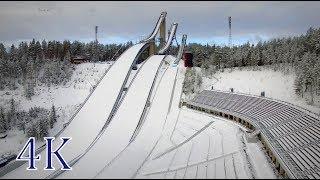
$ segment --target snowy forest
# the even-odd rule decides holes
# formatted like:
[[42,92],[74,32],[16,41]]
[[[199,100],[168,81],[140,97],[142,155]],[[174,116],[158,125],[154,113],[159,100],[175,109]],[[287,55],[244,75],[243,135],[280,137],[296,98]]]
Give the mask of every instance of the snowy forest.
[[[232,69],[236,67],[241,68],[246,67],[251,68],[254,70],[259,70],[262,66],[271,65],[275,71],[281,71],[286,72],[290,69],[294,70],[296,74],[295,85],[295,91],[297,95],[304,97],[306,93],[311,96],[311,104],[313,104],[313,95],[320,95],[320,29],[313,28],[309,28],[306,34],[294,37],[289,37],[274,39],[268,41],[260,42],[255,45],[247,43],[239,46],[232,46],[232,47],[212,45],[204,45],[193,43],[188,45],[189,50],[194,54],[193,65],[201,68],[203,76],[210,76],[218,71],[222,71],[226,68]],[[201,82],[201,77],[193,70],[188,70],[186,74],[186,80],[184,84],[184,94],[192,93],[195,91]],[[193,88],[188,88],[191,83]],[[191,75],[195,77],[187,77]]]
[[[21,42],[17,47],[13,44],[7,51],[4,44],[0,43],[0,91],[13,91],[17,89],[23,89],[23,93],[26,98],[30,100],[35,95],[36,87],[42,86],[46,87],[64,85],[69,81],[75,69],[75,65],[70,63],[71,58],[78,55],[82,55],[92,62],[113,60],[132,44],[132,42],[121,44],[112,44],[102,45],[99,42],[95,48],[95,42],[85,43],[77,41],[71,42],[66,40],[62,42],[56,41],[48,41],[44,40],[40,43],[34,39],[30,42]],[[17,99],[11,98],[9,108],[0,107],[0,136],[5,135],[7,131],[16,129],[23,132],[27,137],[35,137],[38,139],[48,135],[49,128],[52,128],[57,120],[56,110],[54,104],[50,110],[39,107],[34,107],[26,111],[17,109],[18,104]]]
[[[201,74],[192,68],[186,70],[185,79],[183,89],[184,95],[193,94],[201,90],[202,79],[203,75],[209,77],[218,71],[224,71],[227,67],[228,69],[248,67],[258,71],[262,66],[270,65],[275,71],[281,71],[285,72],[292,68],[296,72],[295,87],[296,94],[302,97],[309,95],[313,101],[313,95],[320,95],[320,29],[309,28],[306,34],[299,36],[274,39],[264,42],[260,42],[255,45],[248,43],[238,46],[231,47],[214,45],[204,45],[193,43],[188,44],[188,48],[194,55],[194,65],[201,68]],[[35,41],[34,39],[30,42],[21,42],[18,46],[12,45],[7,52],[4,45],[0,42],[0,90],[16,90],[19,86],[23,88],[24,96],[30,100],[35,93],[35,87],[40,86],[44,86],[48,87],[53,86],[63,85],[67,83],[72,75],[74,70],[74,65],[70,63],[71,58],[78,55],[86,56],[90,62],[105,61],[115,59],[130,46],[132,42],[121,44],[109,44],[105,45],[99,44],[95,47],[95,42],[85,43],[77,41],[71,42],[66,40],[62,42],[56,41]],[[49,110],[38,107],[31,108],[28,112],[16,110],[16,103],[14,97],[10,102],[10,108],[6,109],[0,106],[0,134],[12,129],[17,128],[25,133],[27,137],[33,136],[40,138],[47,135],[49,128],[52,128],[57,118],[56,111],[54,106]],[[171,53],[176,54],[178,47],[174,45],[171,49]]]
[[11,90],[16,89],[18,84],[22,85],[26,87],[26,96],[31,97],[32,95],[32,87],[40,83],[48,85],[46,86],[63,84],[67,82],[72,74],[72,64],[70,64],[70,59],[77,55],[83,55],[87,57],[89,61],[104,61],[111,60],[118,50],[117,55],[121,54],[124,50],[132,44],[132,41],[124,44],[108,44],[106,45],[98,44],[96,49],[94,42],[84,43],[77,41],[71,42],[66,40],[62,42],[56,41],[48,41],[44,40],[41,42],[33,40],[30,42],[21,42],[18,47],[12,45],[7,53],[5,46],[0,42],[0,73],[1,77],[0,82],[0,90],[7,88]]
[[22,131],[28,137],[34,137],[39,140],[42,140],[42,138],[48,136],[49,128],[52,129],[54,125],[57,121],[57,117],[56,113],[55,106],[52,106],[51,112],[44,108],[36,107],[31,108],[29,111],[17,110],[17,105],[14,99],[11,99],[10,104],[10,108],[6,113],[2,107],[0,107],[0,133],[5,134],[7,131],[15,129]]

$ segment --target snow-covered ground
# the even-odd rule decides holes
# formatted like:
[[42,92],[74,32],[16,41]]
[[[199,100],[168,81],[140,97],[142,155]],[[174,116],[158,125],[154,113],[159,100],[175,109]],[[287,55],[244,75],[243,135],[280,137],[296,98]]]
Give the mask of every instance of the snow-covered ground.
[[[111,161],[105,161],[105,167],[94,178],[254,178],[265,178],[274,179],[276,177],[270,165],[260,147],[258,143],[249,143],[246,141],[242,142],[245,136],[244,128],[230,121],[185,108],[178,108],[180,98],[184,72],[184,68],[180,66],[177,73],[177,80],[175,88],[173,92],[172,105],[168,110],[168,99],[172,85],[175,70],[169,67],[160,83],[153,100],[151,103],[151,107],[141,131],[133,142],[128,145],[124,150],[120,152],[116,158]],[[245,151],[251,154],[247,158]],[[165,112],[169,112],[165,117]]]
[[[70,123],[56,139],[52,145],[54,149],[59,148],[62,142],[61,137],[71,137],[72,139],[68,144],[68,148],[64,148],[59,151],[64,156],[64,160],[67,162],[74,160],[87,151],[92,142],[98,137],[99,133],[108,122],[113,110],[116,105],[118,99],[121,95],[123,86],[124,86],[132,65],[137,55],[144,46],[144,43],[140,43],[132,46],[123,53],[121,55],[113,65],[93,92],[90,97],[83,106]],[[53,171],[47,171],[43,168],[47,165],[45,159],[41,159],[37,162],[38,170],[35,172],[26,170],[27,164],[23,165],[11,172],[5,175],[6,178],[28,177],[29,178],[45,178],[52,175]],[[53,161],[53,166],[58,166],[60,165],[58,161]],[[43,157],[46,153],[45,151],[41,151],[39,155]]]
[[[171,138],[162,138],[157,145],[150,157],[141,169],[137,177],[141,178],[218,178],[238,179],[249,178],[262,178],[275,179],[276,177],[271,167],[257,143],[248,143],[242,144],[241,139],[244,134],[243,129],[236,124],[227,120],[220,118],[211,116],[192,110],[186,108],[182,108],[175,128]],[[244,149],[250,154],[250,160],[245,157]],[[249,168],[248,160],[253,168],[253,173]],[[195,133],[200,132],[199,135]]]
[[[315,105],[309,105],[306,100],[296,95],[294,91],[294,84],[295,74],[293,71],[289,71],[289,73],[285,74],[281,72],[270,69],[263,68],[257,71],[245,69],[240,70],[236,69],[230,72],[228,68],[223,72],[218,72],[210,78],[203,78],[203,88],[210,90],[212,86],[215,90],[230,91],[230,88],[233,88],[235,92],[245,93],[259,96],[262,91],[264,91],[266,97],[272,98],[288,102],[305,108],[311,111],[316,113],[320,113],[320,97],[315,97]],[[197,70],[199,71],[199,67]]]
[[[0,106],[5,107],[7,110],[9,107],[9,102],[12,97],[18,104],[17,110],[24,110],[28,111],[32,107],[42,107],[50,110],[51,106],[55,105],[57,112],[58,118],[56,123],[53,129],[49,130],[49,135],[53,136],[62,129],[64,123],[69,121],[71,117],[76,111],[80,105],[85,99],[89,94],[92,88],[111,64],[108,62],[104,62],[102,63],[86,63],[80,64],[75,66],[75,70],[70,81],[66,85],[62,86],[57,86],[48,88],[44,86],[37,86],[35,89],[35,94],[30,100],[26,99],[23,93],[23,88],[21,87],[13,91],[6,90],[0,91]],[[4,139],[0,139],[0,154],[4,153],[9,151],[13,153],[18,153],[26,142],[27,138],[25,136],[22,131],[13,130],[8,132],[8,136]]]
[[[174,91],[171,90],[174,85],[174,79],[178,68],[169,66],[164,64],[165,70],[159,73],[156,84],[155,85],[154,92],[151,98],[151,107],[147,111],[145,119],[142,127],[138,134],[135,138],[133,142],[128,146],[115,158],[114,162],[107,166],[107,165],[98,173],[97,178],[126,178],[133,177],[150,152],[156,144],[161,135],[163,128],[167,118],[168,109],[171,99],[171,95]],[[171,61],[176,60],[171,56],[167,56],[165,60]]]
[[[152,94],[150,110],[148,110],[140,131],[133,142],[129,144],[116,144],[121,141],[120,137],[125,137],[124,143],[128,141],[137,123],[132,122],[128,111],[120,105],[119,114],[114,117],[116,121],[110,121],[117,123],[110,132],[107,127],[103,140],[93,145],[91,156],[96,158],[95,163],[89,158],[79,159],[84,170],[90,170],[90,177],[99,178],[121,177],[126,178],[268,178],[273,179],[277,177],[261,148],[259,142],[247,142],[245,128],[231,121],[183,107],[179,108],[185,69],[180,61],[179,68],[170,66],[159,74],[155,86],[155,90]],[[44,95],[38,94],[31,101],[37,100],[37,96],[44,96],[42,101],[33,103],[50,109],[51,104],[45,103],[49,95],[53,96],[52,100],[58,108],[59,120],[61,127],[63,122],[69,119],[76,108],[90,92],[91,83],[95,83],[109,65],[108,64],[94,65],[97,69],[92,78],[90,76],[91,70],[86,67],[93,68],[93,64],[81,64],[77,69],[68,87],[58,87],[60,94],[55,92],[53,88]],[[239,73],[227,78],[223,75],[216,74],[218,81],[204,79],[204,86],[209,89],[213,83],[214,89],[228,90],[234,76],[249,76]],[[123,99],[123,103],[131,103],[127,108],[137,109],[134,105],[137,101],[125,99],[129,97],[135,97],[134,93],[130,93],[130,89],[143,86],[133,80],[133,84]],[[9,135],[15,145],[24,141],[21,134],[15,135],[12,131]],[[152,80],[153,75],[149,73],[144,73],[142,66],[135,79],[143,84],[141,80],[149,74]],[[261,75],[262,80],[260,86],[256,85],[251,92],[261,93],[257,90],[261,87],[266,78]],[[77,96],[76,104],[69,102],[64,103],[65,99],[73,98],[73,96]],[[63,88],[74,93],[66,97],[62,97]],[[271,80],[278,79],[280,75],[269,75]],[[70,175],[73,171],[62,174],[59,178]],[[110,157],[108,147],[114,151]],[[251,79],[256,79],[260,77],[254,74]],[[177,73],[176,83],[174,86],[174,77]],[[84,173],[80,176],[75,175],[71,177],[84,177]],[[7,143],[0,140],[1,146]],[[73,131],[81,131],[81,128],[77,128]],[[26,174],[24,169],[20,175]],[[244,91],[246,86],[240,86]],[[11,177],[17,176],[12,172]],[[249,70],[246,74],[253,74]],[[56,132],[60,129],[55,126]],[[268,87],[273,84],[268,82]],[[13,149],[10,145],[7,149]],[[69,162],[71,157],[67,156]],[[235,84],[242,84],[236,81]],[[175,87],[173,92],[171,87]],[[173,95],[171,100],[171,92]],[[114,136],[107,135],[114,134]]]
[[[133,85],[129,88],[126,96],[120,105],[111,122],[96,142],[74,166],[72,171],[68,171],[61,175],[62,178],[94,178],[100,170],[109,162],[119,154],[128,144],[137,127],[144,109],[147,99],[158,69],[164,56],[162,55],[154,55],[147,59],[147,62],[143,65],[141,71],[137,75],[133,82]],[[96,164],[93,166],[88,168],[88,164]]]

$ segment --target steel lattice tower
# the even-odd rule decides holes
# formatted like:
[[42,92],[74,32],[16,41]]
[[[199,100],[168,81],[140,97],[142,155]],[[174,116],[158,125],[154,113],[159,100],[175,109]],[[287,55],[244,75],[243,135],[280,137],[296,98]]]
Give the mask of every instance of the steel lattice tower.
[[231,29],[231,25],[232,21],[231,20],[231,16],[228,17],[229,29],[229,42],[228,43],[230,44],[228,44],[230,48],[232,45],[232,38]]
[[95,43],[98,43],[97,35],[98,31],[98,26],[95,26]]

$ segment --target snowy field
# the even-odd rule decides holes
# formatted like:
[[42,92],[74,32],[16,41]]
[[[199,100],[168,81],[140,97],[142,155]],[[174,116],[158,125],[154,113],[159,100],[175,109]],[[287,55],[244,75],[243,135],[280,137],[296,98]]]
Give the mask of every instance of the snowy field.
[[215,90],[230,91],[230,88],[233,88],[235,92],[245,93],[259,96],[262,91],[264,91],[266,97],[272,98],[288,102],[305,108],[309,110],[318,114],[320,113],[320,97],[315,97],[315,105],[309,105],[308,101],[296,95],[294,91],[294,82],[295,76],[294,72],[290,71],[287,74],[277,71],[276,72],[270,69],[264,69],[256,71],[250,70],[245,69],[241,70],[236,69],[231,72],[230,73],[228,68],[223,72],[218,72],[210,78],[203,78],[203,88],[210,90],[212,86]]
[[[0,106],[9,109],[9,102],[12,97],[18,104],[17,110],[24,110],[28,111],[32,107],[42,107],[50,110],[51,106],[55,105],[57,112],[58,118],[57,122],[54,126],[54,128],[49,130],[49,135],[53,136],[59,131],[63,128],[63,124],[69,121],[71,117],[76,111],[80,105],[85,99],[89,94],[91,90],[103,74],[108,68],[111,64],[103,62],[105,63],[86,63],[80,64],[75,66],[75,70],[70,81],[64,86],[53,86],[49,88],[44,86],[37,86],[35,89],[35,95],[30,99],[32,100],[27,100],[23,94],[23,88],[21,87],[13,91],[6,90],[0,91]],[[25,143],[27,139],[22,131],[14,130],[10,130],[6,138],[0,140],[0,154],[7,152],[18,153],[22,147]]]

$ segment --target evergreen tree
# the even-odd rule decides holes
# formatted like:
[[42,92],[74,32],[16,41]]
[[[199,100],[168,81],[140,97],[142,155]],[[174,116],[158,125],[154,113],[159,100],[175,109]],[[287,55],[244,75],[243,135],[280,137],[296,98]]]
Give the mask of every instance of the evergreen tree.
[[294,89],[296,94],[302,97],[303,97],[304,94],[303,87],[304,82],[303,81],[302,76],[299,76],[295,79],[294,84]]
[[16,62],[18,58],[17,55],[17,49],[14,45],[13,43],[10,48],[9,55],[9,60],[12,62]]
[[7,114],[7,125],[8,129],[10,129],[14,127],[15,127],[16,123],[16,104],[14,99],[12,98],[10,101],[10,109],[8,113]]
[[25,94],[26,98],[30,100],[33,95],[35,94],[34,90],[35,86],[35,82],[34,67],[33,62],[34,62],[33,60],[29,60],[27,64],[27,72],[25,86]]
[[0,107],[0,133],[4,133],[8,130],[7,123],[5,117],[4,111],[2,107]]
[[48,45],[46,41],[44,39],[41,44],[42,54],[42,59],[44,59],[48,58],[47,52],[48,48]]
[[6,59],[7,55],[6,49],[4,45],[1,43],[0,44],[0,61]]
[[69,50],[68,50],[65,55],[64,58],[64,62],[66,63],[70,63],[71,61],[71,54]]
[[30,43],[29,45],[28,52],[28,56],[31,60],[35,60],[36,58],[36,45],[35,47],[36,43],[34,38]]
[[49,122],[51,130],[53,127],[55,122],[56,124],[57,120],[57,117],[55,107],[53,104],[51,110],[50,115]]
[[31,100],[31,97],[35,94],[34,90],[34,86],[33,83],[30,82],[30,80],[26,82],[25,87],[25,97],[29,100]]
[[39,57],[37,58],[40,60],[41,60],[43,56],[42,49],[42,47],[39,41],[36,41],[35,46],[35,58]]
[[33,137],[37,138],[37,133],[35,123],[29,123],[26,127],[26,135],[29,139],[29,137]]
[[36,124],[36,132],[37,136],[36,136],[38,140],[43,139],[43,137],[49,136],[48,135],[48,127],[46,119],[42,118],[39,118]]

